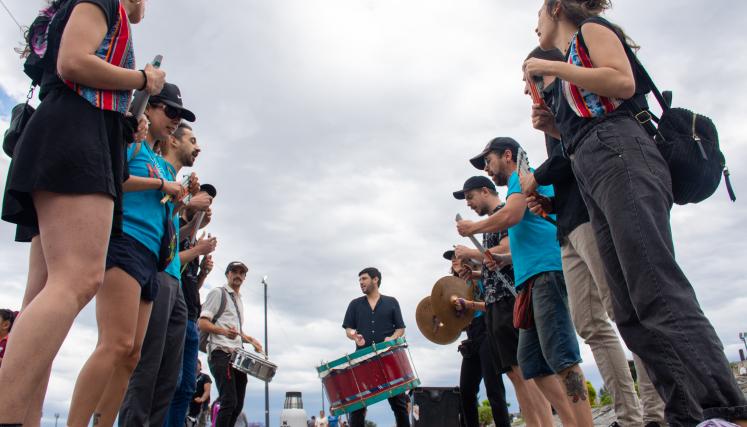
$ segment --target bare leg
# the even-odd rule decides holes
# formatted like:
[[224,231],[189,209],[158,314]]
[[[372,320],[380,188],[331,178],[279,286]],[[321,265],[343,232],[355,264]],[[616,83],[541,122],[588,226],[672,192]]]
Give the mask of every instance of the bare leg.
[[558,375],[561,379],[569,404],[574,414],[578,427],[593,427],[593,421],[586,383],[583,373],[579,365],[575,365],[560,372]]
[[580,426],[575,419],[574,413],[571,407],[564,388],[558,375],[550,375],[533,379],[543,394],[557,412],[563,425],[567,427],[572,426]]
[[[22,312],[42,290],[47,280],[47,269],[41,244],[40,237],[37,235],[31,239],[29,258],[29,266],[26,287],[21,310]],[[44,400],[51,372],[51,364],[47,370],[44,380],[39,385],[30,402],[23,425],[27,427],[38,427],[40,426]]]
[[0,384],[14,393],[6,393],[0,401],[0,423],[20,423],[25,419],[30,405],[41,384],[46,381],[48,371],[77,314],[94,296],[103,280],[106,250],[111,229],[113,202],[110,197],[100,194],[76,195],[36,192],[33,196],[40,227],[40,240],[48,272],[48,279],[44,287],[25,309],[14,325],[13,338],[6,352],[0,372]]
[[99,337],[96,348],[80,372],[74,390],[68,420],[68,427],[87,427],[97,405],[115,371],[118,366],[127,364],[135,345],[138,328],[142,323],[139,314],[141,288],[137,281],[118,267],[106,271],[104,282],[97,296],[96,312],[99,333]]
[[519,366],[513,366],[511,371],[507,372],[507,375],[512,382],[514,386],[522,413],[524,419],[527,427],[533,427],[537,426],[544,427],[555,427],[550,404],[539,389],[533,380],[524,380]]
[[95,413],[99,415],[99,426],[112,426],[116,418],[126,392],[129,380],[139,361],[143,342],[151,312],[152,307],[152,303],[141,300],[140,303],[138,317],[138,322],[134,346],[127,359],[124,364],[117,365],[96,408]]

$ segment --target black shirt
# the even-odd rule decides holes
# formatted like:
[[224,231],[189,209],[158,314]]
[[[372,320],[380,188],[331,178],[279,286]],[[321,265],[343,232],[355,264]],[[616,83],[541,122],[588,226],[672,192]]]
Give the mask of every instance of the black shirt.
[[381,295],[374,309],[372,310],[365,295],[351,301],[347,309],[343,323],[343,328],[354,329],[365,338],[365,343],[363,347],[382,342],[394,333],[396,329],[403,329],[405,326],[399,305],[396,299],[392,297]]
[[[183,270],[181,276],[181,280],[185,302],[187,306],[189,320],[196,322],[199,318],[201,307],[198,283],[200,257],[195,257],[193,260],[183,266]],[[190,237],[188,232],[180,242],[180,252],[191,248]],[[184,226],[187,222],[180,218],[180,227]]]
[[[510,289],[514,289],[514,276],[513,269],[511,265],[502,268],[499,272],[490,271],[484,264],[481,273],[484,290],[484,300],[486,304],[492,304],[502,299],[513,295]],[[504,230],[497,233],[483,233],[483,246],[487,249],[498,246],[503,239],[508,237],[508,231]],[[499,211],[506,204],[499,204],[491,213],[491,215]]]
[[548,145],[552,144],[552,150],[547,160],[535,170],[534,175],[535,179],[539,185],[553,185],[555,193],[554,200],[554,212],[557,216],[557,239],[562,245],[564,240],[576,227],[589,221],[588,210],[582,198],[579,188],[572,170],[570,160],[564,156],[561,142],[547,135]]
[[212,384],[212,381],[209,375],[202,373],[200,373],[197,378],[195,392],[190,403],[189,414],[194,417],[198,415],[201,409],[206,411],[209,407],[210,398],[201,404],[194,402],[194,399],[200,397],[205,393],[205,384]]

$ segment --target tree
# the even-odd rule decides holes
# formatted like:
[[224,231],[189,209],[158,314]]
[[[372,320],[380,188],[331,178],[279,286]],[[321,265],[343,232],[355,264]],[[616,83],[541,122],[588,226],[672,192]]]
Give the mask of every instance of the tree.
[[483,426],[489,425],[492,423],[493,419],[492,413],[492,409],[488,400],[483,400],[480,407],[478,407],[478,417],[480,425]]
[[596,405],[596,401],[597,393],[594,387],[590,381],[586,381],[587,391],[588,393],[590,406],[595,407]]
[[600,387],[599,397],[600,403],[599,401],[600,406],[610,405],[614,402],[613,401],[612,397],[608,390],[604,387],[602,387],[601,389]]

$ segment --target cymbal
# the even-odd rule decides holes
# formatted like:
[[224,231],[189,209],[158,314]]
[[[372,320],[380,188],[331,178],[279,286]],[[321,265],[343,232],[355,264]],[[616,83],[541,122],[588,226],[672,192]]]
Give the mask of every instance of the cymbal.
[[452,302],[452,297],[461,298],[473,300],[473,287],[467,284],[467,282],[460,278],[455,276],[445,276],[438,280],[433,287],[431,295],[431,302],[434,314],[444,323],[452,327],[462,329],[466,328],[470,323],[474,315],[474,310],[468,309],[457,311]]
[[429,340],[437,344],[444,345],[450,344],[457,340],[461,333],[461,329],[450,327],[439,320],[433,313],[430,296],[423,298],[418,305],[416,311],[416,322],[421,333]]

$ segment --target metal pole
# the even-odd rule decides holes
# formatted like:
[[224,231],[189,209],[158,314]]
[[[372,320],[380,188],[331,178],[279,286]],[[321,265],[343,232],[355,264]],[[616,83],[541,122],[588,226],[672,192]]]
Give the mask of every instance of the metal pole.
[[[265,340],[264,347],[265,353],[269,358],[268,341],[268,332],[267,309],[267,276],[265,276],[262,282],[264,285],[264,336]],[[269,382],[265,380],[265,427],[269,427]]]
[[58,419],[60,415],[59,413],[56,413],[54,414],[55,418],[55,427],[57,427],[58,423]]

